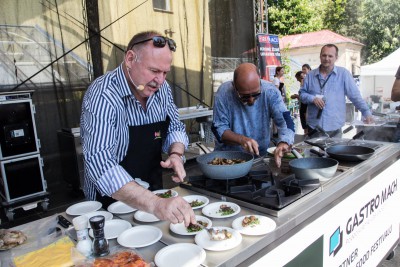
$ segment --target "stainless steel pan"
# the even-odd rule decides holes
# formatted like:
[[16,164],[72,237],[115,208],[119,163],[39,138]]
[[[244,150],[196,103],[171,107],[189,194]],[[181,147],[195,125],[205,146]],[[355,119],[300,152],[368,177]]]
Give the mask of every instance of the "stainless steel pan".
[[296,178],[300,180],[319,179],[320,181],[324,181],[328,180],[334,176],[338,167],[338,161],[333,159],[327,158],[314,158],[310,157],[308,158],[304,158],[296,151],[291,151],[297,158],[289,162],[289,165]]
[[[252,154],[244,152],[236,151],[216,151],[209,153],[198,156],[196,160],[200,168],[204,175],[212,179],[225,180],[234,179],[242,177],[248,174],[253,164],[254,158]],[[236,159],[242,159],[246,161],[238,164],[228,165],[213,165],[207,164],[215,158]]]

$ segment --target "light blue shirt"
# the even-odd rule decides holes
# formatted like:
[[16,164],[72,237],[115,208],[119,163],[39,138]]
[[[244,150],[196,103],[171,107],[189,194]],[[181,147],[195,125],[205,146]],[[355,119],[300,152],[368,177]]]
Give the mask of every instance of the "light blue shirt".
[[288,112],[278,89],[271,83],[261,80],[261,94],[255,102],[253,106],[244,105],[238,98],[236,90],[234,89],[231,81],[223,83],[219,88],[215,95],[215,102],[213,110],[213,131],[217,139],[215,149],[218,150],[244,151],[240,145],[228,145],[218,142],[226,130],[230,130],[236,133],[252,138],[258,142],[260,155],[264,155],[269,147],[270,139],[270,123],[272,118],[278,129],[278,142],[285,142],[288,144],[293,144],[294,138],[294,131],[289,129],[283,114]]
[[91,84],[84,97],[82,105],[81,124],[81,135],[84,158],[84,173],[85,177],[84,188],[86,199],[96,200],[96,189],[103,195],[110,196],[133,179],[120,164],[127,152],[129,143],[129,126],[136,126],[154,123],[166,120],[168,115],[171,119],[166,138],[163,144],[163,151],[166,152],[171,144],[175,142],[183,143],[187,147],[188,139],[185,129],[185,125],[180,121],[178,111],[174,103],[169,85],[166,81],[156,93],[147,100],[147,110],[143,109],[140,103],[131,92],[121,66],[98,78]]
[[[346,119],[346,97],[352,102],[357,109],[361,111],[364,117],[371,116],[371,112],[366,102],[362,97],[358,88],[350,72],[346,68],[335,66],[328,80],[321,91],[321,85],[323,85],[329,76],[323,78],[318,67],[308,73],[304,81],[303,87],[299,90],[300,99],[302,103],[308,104],[307,109],[307,124],[312,128],[318,126],[327,131],[332,131],[343,127]],[[317,117],[319,108],[312,103],[317,94],[325,97],[325,106],[321,114],[320,120]]]

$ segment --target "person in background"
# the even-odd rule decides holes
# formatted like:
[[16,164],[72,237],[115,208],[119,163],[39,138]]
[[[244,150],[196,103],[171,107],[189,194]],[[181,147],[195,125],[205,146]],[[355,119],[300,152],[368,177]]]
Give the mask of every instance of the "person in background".
[[[301,102],[307,104],[307,115],[308,133],[316,129],[321,129],[327,133],[330,137],[341,137],[342,133],[341,128],[344,126],[346,117],[346,97],[350,99],[356,108],[361,111],[366,123],[373,123],[372,114],[367,104],[363,99],[358,89],[350,72],[343,67],[335,66],[335,63],[338,58],[338,49],[336,45],[332,44],[327,44],[322,47],[320,54],[320,66],[316,69],[310,71],[304,79],[304,83],[299,92]],[[312,137],[321,135],[324,133],[316,132]]]
[[[298,99],[300,104],[299,113],[301,125],[305,135],[306,134],[308,133],[308,128],[306,120],[307,104],[301,102],[298,94],[295,94],[290,97],[293,99]],[[298,71],[295,75],[296,80],[300,83],[300,88],[301,86],[302,88],[305,75],[304,72],[300,71]]]
[[302,67],[302,71],[304,74],[304,78],[311,70],[311,68],[309,64],[303,64]]
[[[392,87],[391,96],[391,100],[394,101],[400,101],[400,65],[395,76],[395,80]],[[395,131],[394,138],[393,142],[400,142],[400,118],[399,120]],[[397,105],[396,110],[400,110],[400,106],[398,106]]]
[[[182,197],[160,198],[155,194],[136,183],[134,178],[140,178],[149,183],[151,190],[162,188],[162,168],[172,168],[175,173],[172,178],[176,182],[182,182],[186,175],[183,163],[182,156],[188,141],[184,124],[180,121],[177,108],[173,101],[171,90],[165,79],[167,73],[171,70],[172,55],[176,48],[175,42],[171,39],[161,36],[157,31],[140,32],[132,37],[128,45],[122,64],[114,70],[98,78],[90,85],[83,99],[81,119],[81,134],[84,159],[84,192],[87,199],[100,201],[105,208],[114,201],[118,200],[144,211],[152,213],[162,220],[168,220],[173,223],[185,222],[185,226],[196,222],[194,213],[189,204]],[[162,150],[170,156],[162,162],[161,154]]]
[[294,140],[294,124],[278,90],[269,82],[260,79],[257,68],[254,64],[248,63],[244,63],[235,68],[233,80],[223,83],[218,89],[215,95],[215,100],[212,130],[216,138],[215,150],[236,151],[246,151],[258,155],[262,155],[266,154],[270,141],[270,124],[271,118],[276,125],[278,130],[277,147],[274,152],[276,165],[280,167],[283,154],[289,152]]
[[273,84],[278,88],[280,92],[284,102],[286,103],[286,89],[283,80],[284,71],[284,67],[280,66],[276,67],[275,73],[273,81]]

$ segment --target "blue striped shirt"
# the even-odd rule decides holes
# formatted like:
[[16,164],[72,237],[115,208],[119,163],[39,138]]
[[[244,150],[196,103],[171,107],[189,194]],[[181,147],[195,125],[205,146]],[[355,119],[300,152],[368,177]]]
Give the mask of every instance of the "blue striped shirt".
[[214,115],[213,122],[214,132],[217,138],[215,150],[227,150],[244,151],[240,145],[230,145],[218,142],[222,137],[223,133],[227,130],[231,130],[235,133],[250,137],[258,142],[260,155],[264,155],[269,147],[270,137],[270,122],[272,118],[278,129],[278,142],[285,142],[288,144],[293,144],[294,138],[294,130],[291,130],[283,114],[288,113],[287,109],[282,99],[280,92],[272,83],[261,80],[261,94],[252,106],[243,105],[239,99],[231,81],[223,83],[219,88],[215,96]]
[[[334,131],[344,126],[346,117],[346,96],[350,99],[356,108],[361,111],[364,117],[371,116],[371,111],[362,97],[358,88],[352,76],[348,70],[342,67],[335,66],[328,81],[326,83],[321,91],[321,87],[329,77],[323,78],[318,67],[308,73],[304,81],[303,87],[299,91],[301,102],[307,104],[307,124],[312,128],[319,126],[326,131]],[[322,95],[326,98],[324,107],[319,120],[317,117],[319,109],[313,102],[316,95]]]
[[142,107],[140,103],[132,93],[126,79],[121,66],[96,79],[90,86],[85,94],[82,105],[81,124],[81,135],[84,158],[84,190],[86,198],[92,200],[96,199],[96,190],[103,195],[110,196],[133,179],[120,164],[127,152],[129,143],[129,126],[136,126],[154,123],[166,120],[168,115],[171,119],[166,139],[163,144],[163,151],[167,152],[171,144],[175,142],[183,143],[187,148],[188,140],[184,124],[180,121],[177,108],[173,101],[171,90],[166,81],[157,92],[148,99],[146,112]]

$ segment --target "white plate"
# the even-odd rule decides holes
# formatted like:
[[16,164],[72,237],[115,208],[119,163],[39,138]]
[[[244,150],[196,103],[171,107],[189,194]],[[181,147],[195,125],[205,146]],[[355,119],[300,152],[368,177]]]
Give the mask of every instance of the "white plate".
[[241,235],[238,231],[231,228],[225,227],[213,227],[219,229],[221,229],[219,230],[225,229],[232,233],[232,237],[230,239],[222,240],[211,240],[209,235],[207,231],[204,230],[198,233],[195,237],[195,243],[201,247],[207,250],[216,251],[222,251],[231,249],[237,246],[241,243],[242,239]]
[[274,150],[275,152],[276,147],[271,147],[267,149],[267,153],[271,155],[274,155]]
[[[104,229],[104,234],[106,239],[112,239],[116,238],[123,232],[128,229],[132,227],[132,225],[127,221],[119,219],[113,219],[115,220],[110,220],[105,222]],[[89,234],[93,239],[93,229],[89,229]]]
[[73,205],[67,208],[66,213],[69,215],[73,216],[84,215],[84,214],[98,210],[102,207],[102,204],[100,202],[96,201],[84,201],[86,202],[81,202]]
[[106,209],[109,211],[109,212],[117,214],[125,214],[130,213],[137,210],[137,209],[130,206],[120,201],[118,201],[113,203]]
[[199,201],[204,202],[204,204],[200,206],[194,207],[191,208],[196,209],[202,208],[208,204],[209,203],[209,199],[206,197],[199,195],[188,195],[183,197],[189,204],[194,201]]
[[170,190],[171,191],[171,195],[173,195],[170,197],[174,197],[178,196],[178,193],[176,191],[169,189],[162,189],[158,190],[152,192],[155,194],[162,194]]
[[[259,220],[261,224],[242,227],[242,222],[243,220],[246,216],[242,216],[234,220],[232,224],[233,229],[238,230],[241,234],[248,235],[263,235],[273,231],[276,227],[276,223],[271,219],[267,217],[259,215],[254,215],[252,216],[256,216]],[[247,215],[247,216],[251,216],[252,215]]]
[[139,221],[144,222],[155,222],[160,220],[154,215],[153,214],[138,210],[134,215],[134,218]]
[[124,231],[125,232],[121,233],[117,239],[117,242],[122,246],[130,248],[136,248],[145,247],[153,244],[160,240],[162,236],[161,230],[153,226],[143,225],[139,226],[136,226]]
[[[188,232],[183,222],[182,223],[172,224],[171,222],[170,226],[170,230],[175,233],[181,235],[195,235],[199,232]],[[209,228],[213,225],[212,224],[211,220],[203,216],[197,215],[196,216],[196,221],[201,221],[206,222],[208,223],[207,228]]]
[[199,246],[194,244],[188,243],[179,243],[167,246],[157,252],[154,259],[155,263],[158,267],[173,267],[180,266],[187,267],[198,266],[203,263],[206,257],[206,252]]
[[143,181],[139,178],[136,178],[134,179],[136,183],[137,183],[146,189],[150,188],[149,187],[149,183],[145,181]]
[[[88,219],[88,220],[92,217],[96,216],[101,215],[105,217],[105,221],[108,221],[112,219],[113,218],[113,214],[107,211],[93,211],[95,212],[91,212],[84,215],[82,216],[86,216]],[[89,223],[89,228],[90,226],[90,221]]]
[[[206,216],[214,218],[226,218],[231,217],[237,215],[240,211],[241,210],[239,206],[237,204],[230,202],[216,202],[206,206],[202,209],[202,213]],[[226,205],[231,207],[235,212],[231,214],[227,215],[221,215],[219,211],[221,205]]]

